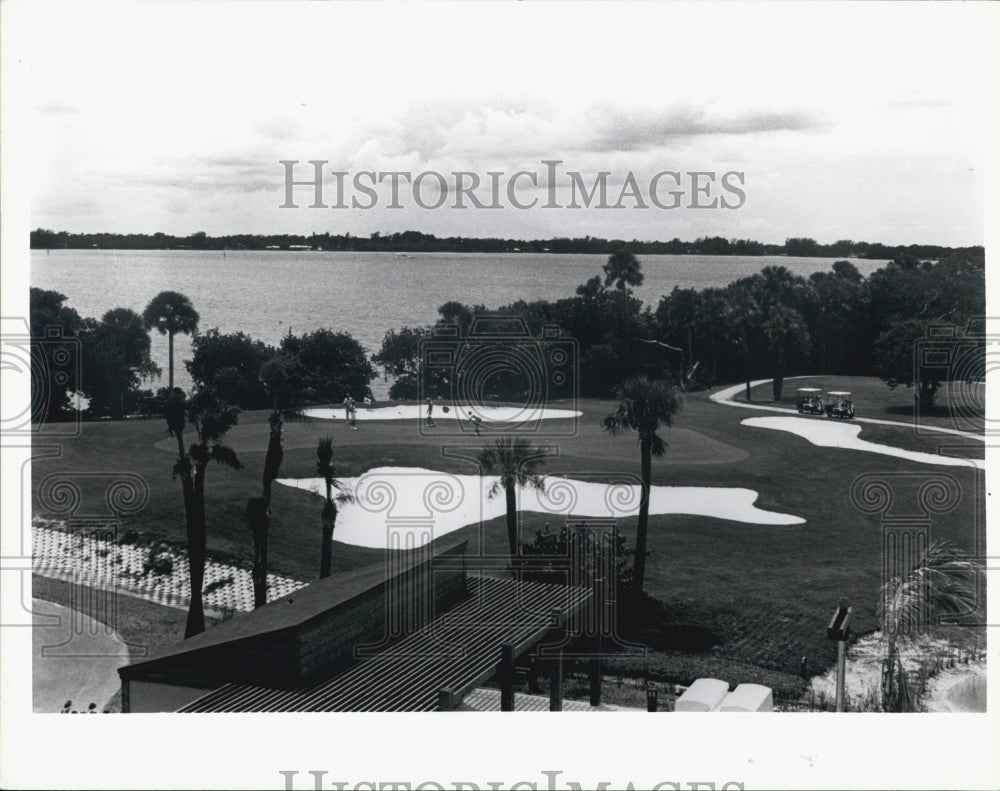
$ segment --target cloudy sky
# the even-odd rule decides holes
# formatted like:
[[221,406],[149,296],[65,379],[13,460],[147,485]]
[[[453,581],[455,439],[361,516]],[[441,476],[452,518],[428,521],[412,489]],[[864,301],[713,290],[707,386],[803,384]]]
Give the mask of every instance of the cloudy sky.
[[[441,235],[535,237],[578,235],[649,239],[718,235],[781,243],[787,236],[951,245],[983,244],[986,150],[996,103],[997,14],[985,4],[726,4],[712,6],[572,4],[392,5],[267,3],[25,4],[15,3],[14,93],[7,96],[30,142],[31,226],[78,232],[257,233],[387,233],[412,229]],[[361,171],[421,173],[472,172],[488,185],[476,193],[489,204],[488,172],[498,172],[503,209],[454,208],[453,193],[436,209],[421,208],[401,181],[401,209],[391,209],[388,181],[373,200],[350,187]],[[310,208],[312,189],[295,189],[296,209],[284,208],[284,169],[279,160],[299,160],[295,178],[311,178],[310,160],[325,160],[325,170],[345,171],[346,204],[358,195],[373,208]],[[620,208],[544,208],[546,160],[561,160],[556,182],[561,204],[569,203],[567,171],[577,171],[588,188],[600,172],[607,173],[608,204],[615,204],[632,173],[647,209],[628,196]],[[682,185],[659,181],[661,203],[680,188],[679,207],[660,209],[648,200],[649,181],[662,170],[680,173]],[[507,201],[506,184],[519,169],[538,173],[537,190],[522,176],[514,196],[531,210],[518,210]],[[718,182],[729,171],[741,173],[743,201]],[[699,181],[709,191],[693,196],[691,171],[717,174]],[[434,204],[437,179],[424,179],[423,203]],[[693,208],[722,198],[739,208]],[[323,200],[336,203],[331,176]]]

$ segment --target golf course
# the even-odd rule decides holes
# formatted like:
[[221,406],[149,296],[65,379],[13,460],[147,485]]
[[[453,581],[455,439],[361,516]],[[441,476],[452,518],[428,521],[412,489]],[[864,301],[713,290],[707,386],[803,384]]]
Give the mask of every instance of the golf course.
[[[660,429],[668,450],[653,460],[645,591],[647,612],[633,619],[628,641],[644,643],[649,650],[608,662],[608,673],[684,684],[702,675],[771,685],[778,697],[794,698],[806,688],[802,675],[822,674],[835,662],[836,644],[826,639],[825,624],[842,597],[854,608],[853,636],[875,632],[883,558],[883,513],[916,515],[928,504],[927,487],[943,486],[956,493],[938,513],[926,510],[932,539],[943,539],[971,554],[980,551],[985,529],[981,438],[956,428],[955,415],[943,407],[914,429],[911,392],[870,377],[814,377],[787,380],[783,400],[772,403],[769,382],[755,383],[748,404],[742,386],[685,393],[672,427]],[[476,451],[512,425],[486,422],[481,435],[459,435],[441,419],[431,428],[406,404],[376,404],[372,412],[390,407],[403,417],[365,420],[365,408],[358,410],[357,430],[351,430],[341,409],[284,421],[282,467],[272,496],[267,573],[306,583],[319,577],[323,498],[315,493],[317,441],[332,435],[336,478],[347,486],[375,469],[381,477],[447,474],[462,482],[461,492],[475,502],[469,516],[439,520],[434,540],[467,539],[469,566],[503,570],[508,554],[502,494],[493,500],[473,485],[481,473],[474,461]],[[82,422],[78,436],[63,441],[62,457],[36,461],[33,468],[33,514],[48,520],[110,517],[105,490],[122,473],[142,478],[149,498],[118,522],[116,542],[184,551],[185,517],[180,483],[172,476],[176,446],[161,418]],[[532,441],[551,450],[540,471],[550,488],[563,479],[582,492],[577,511],[546,510],[544,497],[522,491],[519,500],[520,541],[526,545],[547,525],[553,529],[584,515],[585,485],[639,484],[639,452],[635,434],[611,435],[601,423],[615,407],[613,399],[551,404],[562,416],[540,421]],[[244,516],[247,500],[259,495],[269,435],[268,411],[244,411],[225,441],[242,462],[241,470],[214,464],[207,472],[205,502],[209,561],[246,569],[252,564],[253,544]],[[333,573],[385,562],[385,517],[353,504],[343,504],[334,534]],[[183,609],[129,596],[120,597],[118,631],[129,646],[153,650],[184,638]],[[857,420],[841,421],[795,413],[796,386],[853,391]],[[881,510],[868,505],[855,484],[874,477],[891,489],[891,502]],[[67,606],[71,585],[36,576],[36,595]],[[818,444],[809,437],[835,428],[855,432],[861,444]],[[625,507],[616,522],[628,545],[634,544],[636,516]],[[79,497],[70,503],[51,496],[61,478],[72,479]],[[941,403],[970,403],[955,382],[940,397]],[[768,420],[794,421],[793,427],[768,425]]]

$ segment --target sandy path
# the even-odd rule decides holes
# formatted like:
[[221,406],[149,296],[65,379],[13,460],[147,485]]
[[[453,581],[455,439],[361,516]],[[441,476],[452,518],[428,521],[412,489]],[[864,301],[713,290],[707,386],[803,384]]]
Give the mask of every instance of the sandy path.
[[[964,712],[985,711],[985,693],[986,666],[984,661],[971,661],[966,665],[959,665],[941,670],[929,679],[921,703],[928,712]],[[877,634],[863,636],[849,648],[845,671],[845,695],[849,703],[867,698],[879,698],[881,686],[882,664],[885,653],[884,645]],[[949,651],[947,642],[937,641],[925,645],[921,651],[903,653],[903,663],[907,672],[917,672],[921,653],[930,657],[936,651],[947,657]],[[835,699],[836,685],[835,666],[822,675],[813,677],[809,685],[816,694],[823,693],[830,700]]]

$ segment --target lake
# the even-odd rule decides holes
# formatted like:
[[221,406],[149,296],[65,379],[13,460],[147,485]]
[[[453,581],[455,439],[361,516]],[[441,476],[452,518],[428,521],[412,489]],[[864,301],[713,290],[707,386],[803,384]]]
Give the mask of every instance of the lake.
[[[177,290],[189,296],[200,315],[200,330],[216,327],[223,333],[241,331],[275,346],[288,331],[298,334],[323,327],[351,333],[372,353],[378,350],[387,329],[434,323],[438,306],[449,300],[497,308],[517,300],[554,300],[574,295],[576,287],[602,271],[607,255],[423,253],[400,254],[364,252],[198,251],[185,250],[128,251],[96,250],[32,250],[30,285],[66,294],[67,304],[84,316],[99,318],[109,309],[126,306],[140,313],[160,290]],[[650,255],[640,257],[645,281],[635,294],[653,308],[675,287],[699,289],[724,285],[772,265],[783,265],[799,276],[830,270],[835,258]],[[179,335],[175,340],[175,384],[187,388],[191,382],[180,361],[190,357],[190,338]],[[152,332],[152,357],[165,370],[161,385],[166,383],[167,339]],[[866,277],[887,262],[850,259]],[[384,398],[388,387],[379,381],[372,384],[376,398]]]

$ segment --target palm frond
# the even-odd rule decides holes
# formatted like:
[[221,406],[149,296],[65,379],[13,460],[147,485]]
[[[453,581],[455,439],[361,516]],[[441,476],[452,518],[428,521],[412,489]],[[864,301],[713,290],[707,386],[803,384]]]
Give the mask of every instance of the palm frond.
[[966,556],[960,549],[944,541],[938,540],[931,543],[919,557],[914,566],[904,578],[896,577],[883,584],[878,610],[886,639],[905,645],[912,645],[925,633],[928,622],[941,615],[964,615],[973,613],[979,604],[978,591],[983,569],[982,565]]
[[659,434],[654,433],[650,436],[651,450],[652,456],[660,457],[664,456],[668,447],[667,443]]
[[227,446],[215,444],[211,447],[210,455],[211,459],[216,462],[237,470],[242,469],[243,465],[239,460],[235,451]]

